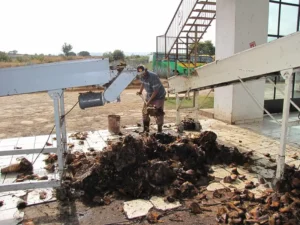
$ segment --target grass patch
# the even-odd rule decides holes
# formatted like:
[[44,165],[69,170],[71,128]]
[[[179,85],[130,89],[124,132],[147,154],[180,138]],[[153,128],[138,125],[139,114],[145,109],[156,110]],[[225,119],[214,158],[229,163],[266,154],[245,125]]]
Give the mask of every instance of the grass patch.
[[[207,108],[213,108],[214,106],[214,97],[212,96],[207,97],[205,101],[204,102],[205,96],[199,96],[198,100],[200,108],[204,109]],[[175,109],[176,107],[176,98],[174,97],[170,97],[165,100],[165,108],[168,109]],[[190,99],[186,99],[182,101],[181,106],[181,108],[191,108],[193,105],[193,101],[191,97]]]

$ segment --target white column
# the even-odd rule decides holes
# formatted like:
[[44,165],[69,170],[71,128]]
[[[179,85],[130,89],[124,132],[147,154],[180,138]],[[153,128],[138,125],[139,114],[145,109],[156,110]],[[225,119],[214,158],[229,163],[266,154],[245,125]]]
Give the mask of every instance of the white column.
[[[216,37],[216,60],[218,60],[229,57],[234,54],[250,48],[251,43],[255,42],[256,46],[267,42],[269,4],[269,0],[227,0],[225,1],[217,1]],[[247,93],[240,83],[219,88],[215,88],[214,99],[214,118],[222,120],[231,123],[238,123],[251,122],[257,120],[262,120],[263,116],[263,110],[260,109]],[[264,90],[265,78],[262,79],[246,82],[246,84],[249,89],[255,96],[258,101],[263,105],[264,99]]]

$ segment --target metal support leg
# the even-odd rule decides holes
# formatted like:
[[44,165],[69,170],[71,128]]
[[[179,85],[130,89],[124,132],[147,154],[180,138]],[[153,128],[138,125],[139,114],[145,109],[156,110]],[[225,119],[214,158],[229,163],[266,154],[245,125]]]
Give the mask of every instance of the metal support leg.
[[193,109],[195,107],[196,97],[197,99],[196,92],[197,91],[193,91],[193,103],[192,101],[193,107],[192,105]]
[[247,92],[249,95],[257,105],[260,109],[264,110],[276,123],[280,125],[280,122],[277,120],[276,120],[274,116],[272,116],[270,112],[264,108],[265,107],[261,105],[250,91],[247,87],[243,81],[239,76],[238,78],[240,81],[243,87]]
[[54,105],[54,113],[56,132],[57,150],[58,162],[58,164],[60,179],[62,176],[64,166],[63,157],[64,149],[63,151],[62,139],[61,120],[61,115],[60,108],[59,104],[62,92],[62,90],[54,90],[48,92],[49,96],[53,99]]
[[285,93],[284,97],[283,114],[281,130],[280,144],[280,148],[278,152],[277,161],[276,179],[280,180],[281,179],[283,178],[284,172],[285,159],[286,139],[287,131],[288,127],[288,123],[290,107],[290,101],[292,86],[292,74],[293,70],[284,70],[286,71],[281,71],[282,78],[283,76],[285,80]]
[[180,121],[180,110],[179,112],[180,105],[180,101],[178,93],[176,93],[176,125],[179,125]]
[[194,91],[193,100],[193,105],[195,112],[195,119],[198,123],[198,119],[200,119],[198,117],[199,103],[198,99],[199,95],[199,91]]
[[62,93],[60,97],[60,115],[62,116],[61,119],[61,123],[62,139],[62,143],[63,151],[66,152],[67,148],[67,143],[66,126],[65,118],[64,114],[65,115],[64,98],[64,90],[62,90]]

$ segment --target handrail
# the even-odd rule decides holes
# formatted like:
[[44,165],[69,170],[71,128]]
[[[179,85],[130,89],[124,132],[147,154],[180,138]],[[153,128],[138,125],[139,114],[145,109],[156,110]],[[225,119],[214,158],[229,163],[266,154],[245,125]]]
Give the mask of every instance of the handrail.
[[166,36],[169,29],[174,19],[177,14],[177,13],[179,10],[184,0],[181,0],[181,1],[178,7],[177,8],[177,9],[168,27],[165,33],[165,37]]
[[[192,12],[193,8],[195,8],[196,3],[197,5],[198,0],[183,0],[181,4],[180,4],[166,33],[165,34],[166,38],[169,37],[179,37],[177,36],[181,33],[184,26]],[[174,41],[167,41],[166,44],[166,51],[168,54],[170,50],[176,40]]]

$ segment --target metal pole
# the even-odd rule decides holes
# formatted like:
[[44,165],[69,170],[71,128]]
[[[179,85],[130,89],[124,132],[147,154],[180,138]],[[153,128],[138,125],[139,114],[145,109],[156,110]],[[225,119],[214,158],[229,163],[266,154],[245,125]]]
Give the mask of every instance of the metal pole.
[[192,102],[193,106],[191,107],[195,107],[196,105],[196,92],[198,91],[193,91],[193,104]]
[[201,103],[199,107],[199,108],[203,106],[204,103],[212,91],[212,89],[210,89],[210,90],[204,99]]
[[[283,89],[278,88],[274,82],[269,78],[267,78],[269,82],[273,84],[274,88],[275,86],[277,90],[278,89],[280,92],[281,93],[284,95],[286,94],[281,90]],[[295,101],[290,100],[290,102],[300,113],[300,108],[293,102]]]
[[247,91],[250,96],[260,108],[266,112],[270,117],[280,125],[280,122],[273,117],[268,110],[265,109],[257,100],[247,87],[240,77],[237,78],[240,80],[240,81],[245,90]]
[[288,127],[288,123],[290,107],[290,101],[292,86],[292,70],[284,70],[286,71],[281,71],[281,75],[285,78],[285,90],[284,97],[283,114],[281,130],[280,144],[280,148],[278,152],[277,161],[276,179],[278,179],[279,180],[283,178],[284,172],[285,159],[286,139],[287,131]]
[[56,130],[57,149],[58,161],[59,172],[60,178],[62,177],[63,167],[64,167],[63,158],[63,150],[61,140],[60,118],[60,109],[59,105],[60,93],[58,93],[62,90],[55,90],[53,91],[49,91],[48,93],[53,100],[54,104],[54,114]]
[[198,123],[198,117],[199,103],[198,99],[199,95],[199,91],[194,91],[194,100],[195,114],[195,119]]
[[[170,63],[169,58],[168,56],[168,60],[167,67],[168,65],[167,79],[168,80],[170,76]],[[168,90],[167,96],[168,100],[169,98],[169,92]],[[168,83],[168,88],[169,90],[169,81]]]
[[195,40],[194,45],[195,43],[195,67],[196,69],[197,61],[197,53],[198,49],[197,46],[198,48],[198,43],[197,38],[198,40],[197,35],[198,30],[197,32],[197,30],[198,26],[195,26]]
[[179,125],[180,121],[180,112],[179,110],[180,106],[179,108],[180,104],[180,101],[178,93],[176,93],[176,125]]
[[62,117],[61,119],[61,123],[62,139],[62,144],[64,152],[66,152],[67,148],[67,143],[66,126],[66,120],[64,115],[65,115],[64,98],[64,90],[62,90],[60,97],[60,112]]

